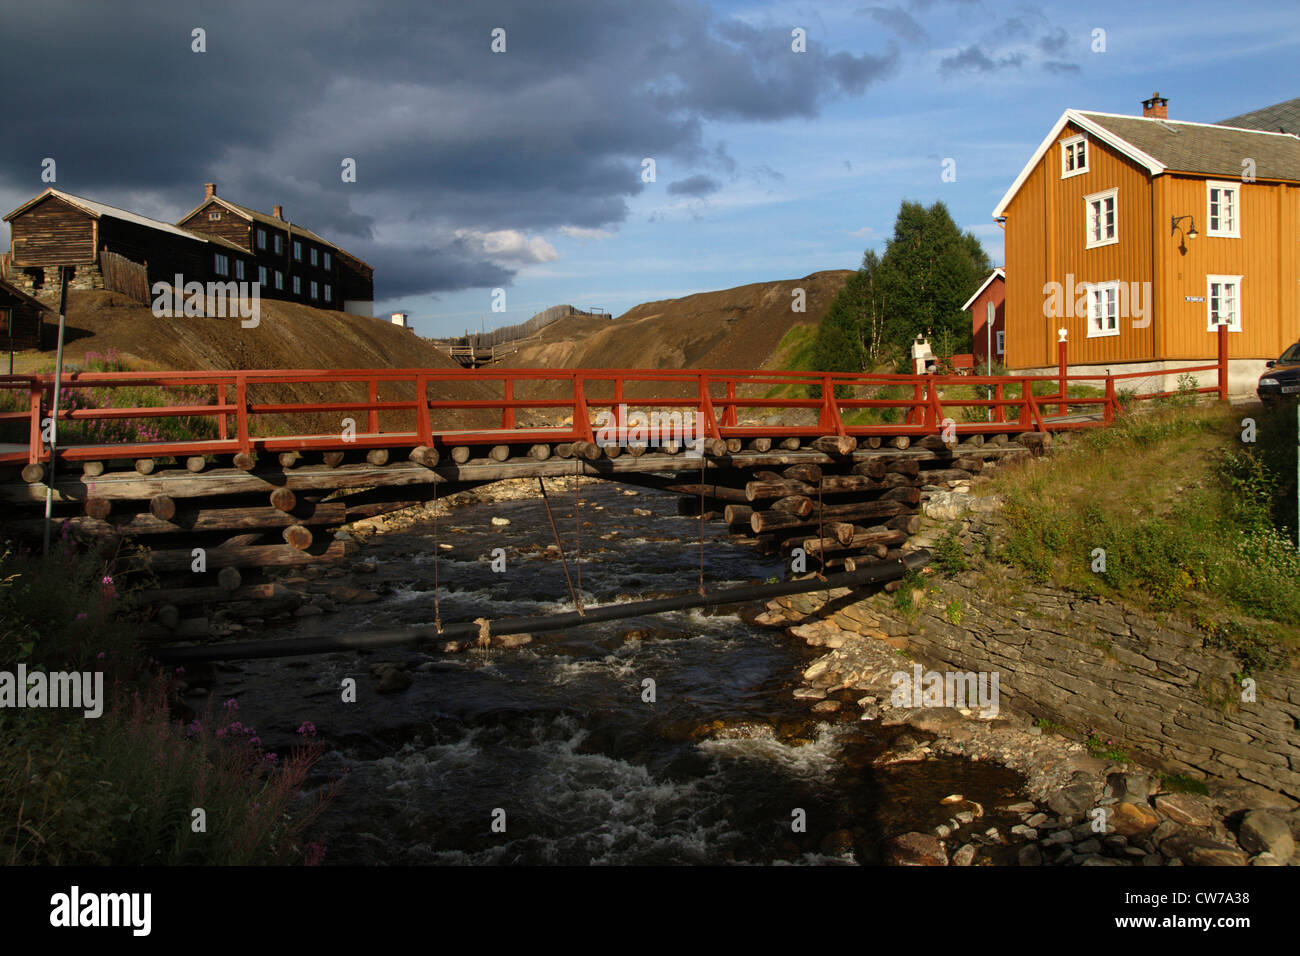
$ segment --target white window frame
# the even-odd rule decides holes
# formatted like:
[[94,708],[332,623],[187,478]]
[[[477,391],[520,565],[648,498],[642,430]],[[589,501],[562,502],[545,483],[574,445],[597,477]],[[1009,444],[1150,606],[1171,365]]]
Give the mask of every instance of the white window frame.
[[995,332],[996,338],[996,354],[1002,355],[1005,354],[1005,330],[999,330]]
[[302,261],[302,243],[298,240],[294,240],[292,244],[293,254],[293,259],[296,261]]
[[311,280],[309,285],[310,291],[310,297],[314,300],[319,298],[318,291],[319,293],[319,287],[316,280]]
[[324,301],[328,302],[332,302],[332,286],[328,283],[324,283]]
[[[1119,236],[1118,187],[1084,196],[1085,210],[1086,247],[1090,249],[1119,243]],[[1113,235],[1098,239],[1094,237],[1094,223],[1092,211],[1093,203],[1098,201],[1103,202],[1103,212],[1105,199],[1112,199],[1113,219]]]
[[[1104,282],[1087,283],[1087,338],[1118,336],[1121,328],[1120,291],[1120,280],[1112,280]],[[1098,325],[1095,319],[1100,317],[1100,311],[1096,306],[1107,302],[1106,292],[1112,292],[1114,296],[1113,302],[1114,308],[1113,327],[1108,328],[1103,325]]]
[[259,285],[264,286],[268,285],[268,271],[266,266],[258,266],[258,279]]
[[214,253],[214,274],[224,277],[229,277],[229,257],[221,253]]
[[300,276],[294,275],[292,278],[292,289],[294,295],[301,295],[301,280]]
[[273,252],[276,254],[282,254],[283,250],[283,235],[277,233],[273,235]]
[[310,247],[309,254],[310,265],[314,267],[318,266],[318,251],[316,247]]
[[1214,322],[1214,284],[1222,285],[1229,284],[1234,287],[1235,299],[1235,311],[1227,324],[1230,332],[1242,332],[1242,287],[1243,275],[1217,275],[1207,274],[1206,299],[1207,331],[1216,333],[1219,323]]
[[266,250],[266,230],[259,227],[256,231],[256,244],[258,249]]
[[323,260],[322,267],[327,270],[331,268],[331,253],[326,249],[323,253]]
[[235,279],[238,281],[244,281],[246,278],[246,262],[242,259],[235,259]]
[[210,211],[208,215],[209,221],[218,221],[221,219],[221,215],[220,211]]
[[276,290],[283,291],[284,286],[283,279],[283,273],[278,270],[275,273],[275,286]]
[[[1090,150],[1087,135],[1079,134],[1060,141],[1061,171],[1061,179],[1069,178],[1089,171]],[[1083,164],[1073,169],[1067,169],[1067,160],[1072,157],[1077,158],[1076,146],[1082,146],[1083,158]]]
[[[1206,235],[1210,237],[1241,238],[1241,184],[1228,181],[1206,181]],[[1213,193],[1216,189],[1231,193],[1232,227],[1228,229],[1214,226],[1214,219],[1212,214],[1213,198]]]

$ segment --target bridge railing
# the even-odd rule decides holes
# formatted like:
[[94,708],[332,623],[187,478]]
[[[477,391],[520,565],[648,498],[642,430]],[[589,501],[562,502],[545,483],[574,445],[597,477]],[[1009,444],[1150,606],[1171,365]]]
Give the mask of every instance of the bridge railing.
[[[75,372],[62,376],[58,456],[70,460],[415,446],[617,440],[638,427],[640,416],[663,416],[705,438],[739,438],[835,435],[919,437],[953,427],[965,434],[1086,428],[1110,423],[1121,410],[1121,383],[1152,374],[1069,375],[1063,342],[1058,374],[1029,376],[962,376],[735,370],[361,369],[170,372]],[[53,375],[0,376],[0,463],[36,463],[49,459],[54,383]],[[364,400],[345,393],[332,401],[253,400],[271,389],[301,386],[366,394]],[[1221,330],[1218,363],[1159,372],[1165,376],[1217,371],[1218,384],[1193,390],[1226,398],[1226,337]],[[193,436],[157,435],[145,423],[185,419],[204,424]],[[285,423],[309,418],[338,420],[339,430],[286,429]],[[137,422],[135,433],[104,439],[106,423]],[[66,401],[94,389],[100,404]],[[68,433],[69,426],[100,430],[101,435]],[[1127,398],[1141,401],[1173,393],[1149,392]],[[167,404],[171,391],[189,400]],[[466,420],[490,415],[491,426]]]

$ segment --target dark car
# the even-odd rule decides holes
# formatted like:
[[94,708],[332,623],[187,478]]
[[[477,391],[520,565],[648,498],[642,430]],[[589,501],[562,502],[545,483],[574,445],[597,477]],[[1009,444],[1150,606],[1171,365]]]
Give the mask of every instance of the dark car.
[[1300,398],[1300,342],[1297,342],[1284,351],[1279,360],[1266,362],[1267,370],[1257,383],[1257,394],[1264,404],[1269,405],[1288,400],[1294,401]]

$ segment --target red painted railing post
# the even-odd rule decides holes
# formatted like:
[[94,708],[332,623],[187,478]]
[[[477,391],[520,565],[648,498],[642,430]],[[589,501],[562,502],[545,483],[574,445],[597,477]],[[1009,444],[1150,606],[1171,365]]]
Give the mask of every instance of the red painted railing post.
[[[515,426],[515,410],[511,404],[503,404],[502,409],[502,422],[501,427],[504,429],[513,429]],[[514,382],[513,378],[507,377],[504,381],[504,402],[509,403],[514,402]]]
[[[367,422],[367,429],[369,433],[374,434],[379,431],[378,418],[378,410],[372,407],[368,409]],[[371,378],[368,384],[368,401],[372,405],[378,401],[378,380]]]
[[994,397],[999,404],[995,405],[993,420],[999,423],[1005,423],[1005,406],[1000,404],[1004,399],[1004,383],[999,381],[995,386]]
[[[223,441],[228,440],[228,418],[227,414],[223,409],[218,416],[218,438]],[[226,403],[226,385],[223,383],[216,386],[217,390],[216,396],[218,405],[223,407]]]
[[923,417],[923,386],[918,382],[914,384],[914,389],[912,405],[907,416],[906,423],[910,425],[920,424]]
[[734,380],[729,380],[726,384],[726,395],[727,403],[724,412],[722,422],[723,426],[729,426],[733,427],[737,425],[736,396],[736,386]]
[[822,392],[823,402],[819,420],[819,427],[828,430],[833,429],[837,435],[842,436],[846,434],[839,411],[830,374],[822,377]]
[[626,426],[623,413],[624,395],[623,396],[624,384],[623,378],[621,376],[614,379],[614,396],[612,409],[612,424],[615,430],[614,434],[617,440],[621,443],[626,441]]
[[253,450],[250,438],[248,415],[247,384],[246,377],[241,373],[236,376],[236,426],[237,440],[241,452],[249,453]]
[[1032,398],[1032,381],[1026,379],[1021,386],[1021,397],[1022,403],[1020,407],[1019,426],[1024,430],[1028,430],[1031,424],[1030,409],[1030,402]]
[[430,447],[433,443],[430,409],[428,397],[428,381],[426,375],[417,375],[416,382],[417,417],[417,430],[420,443]]
[[1107,425],[1113,423],[1116,410],[1116,395],[1114,381],[1113,377],[1108,375],[1106,379],[1104,414],[1104,420]]
[[591,427],[590,417],[585,392],[584,378],[580,375],[575,375],[573,380],[574,394],[573,429],[575,440],[594,441],[594,434]]
[[30,423],[29,436],[29,464],[36,464],[44,457],[43,434],[41,419],[43,387],[39,381],[35,380],[31,383],[29,398]]
[[1068,405],[1064,401],[1067,397],[1068,344],[1066,339],[1067,330],[1063,328],[1059,330],[1058,353],[1058,370],[1060,389],[1059,393],[1062,403],[1058,405],[1058,415],[1063,416],[1068,415]]
[[1228,327],[1225,323],[1218,326],[1218,352],[1217,356],[1218,366],[1218,400],[1227,402],[1228,398]]

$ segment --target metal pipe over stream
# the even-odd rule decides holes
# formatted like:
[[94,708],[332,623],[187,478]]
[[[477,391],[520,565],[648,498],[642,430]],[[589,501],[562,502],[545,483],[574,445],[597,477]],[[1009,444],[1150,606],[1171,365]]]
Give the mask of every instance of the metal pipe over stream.
[[[693,592],[679,596],[585,608],[584,614],[569,612],[541,617],[509,618],[489,624],[492,635],[511,635],[562,630],[594,623],[701,607],[738,604],[813,591],[860,587],[895,580],[929,563],[932,554],[926,549],[919,549],[898,560],[884,562],[865,569],[771,584],[749,585],[705,593]],[[403,628],[312,637],[161,647],[151,650],[152,656],[163,663],[178,664],[310,655],[352,650],[369,650],[438,641],[478,639],[481,627],[472,621],[445,625],[441,631],[432,626]]]

